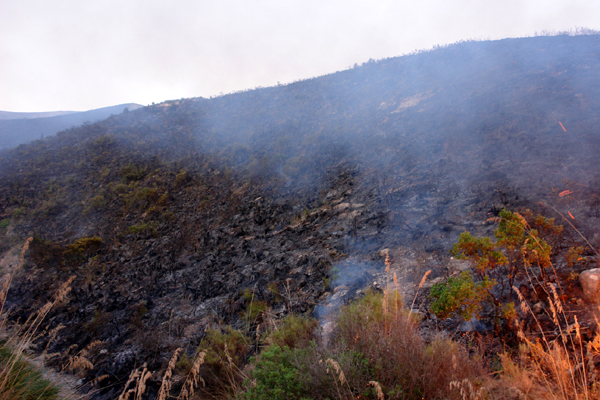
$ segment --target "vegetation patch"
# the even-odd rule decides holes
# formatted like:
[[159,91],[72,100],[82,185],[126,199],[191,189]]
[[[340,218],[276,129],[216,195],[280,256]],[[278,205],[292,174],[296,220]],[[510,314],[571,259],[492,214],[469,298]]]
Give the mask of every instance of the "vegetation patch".
[[35,370],[32,366],[22,359],[15,356],[12,350],[3,343],[0,347],[0,366],[2,369],[0,373],[0,397],[4,399],[45,400],[53,400],[58,398],[58,389],[42,377],[41,373]]

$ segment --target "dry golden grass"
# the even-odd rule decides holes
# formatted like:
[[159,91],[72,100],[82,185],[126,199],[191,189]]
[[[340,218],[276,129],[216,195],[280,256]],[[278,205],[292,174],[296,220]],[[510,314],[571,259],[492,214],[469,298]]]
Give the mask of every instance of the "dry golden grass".
[[162,382],[157,396],[157,400],[165,400],[170,392],[172,384],[172,374],[177,362],[177,360],[182,349],[178,347],[175,351],[171,359],[163,376]]
[[152,374],[147,368],[145,363],[140,369],[136,369],[132,371],[126,384],[118,400],[128,400],[132,394],[134,400],[141,400],[146,388],[146,382]]
[[356,303],[345,307],[340,316],[338,330],[339,337],[348,348],[363,355],[375,369],[370,380],[378,382],[384,394],[396,399],[447,398],[460,398],[460,393],[450,387],[450,382],[468,379],[474,383],[487,373],[479,361],[469,356],[459,344],[443,336],[436,336],[427,344],[419,334],[416,317],[405,308],[398,291],[385,289],[383,296],[375,293],[367,293],[365,297]]
[[554,325],[555,334],[551,337],[543,330],[539,320],[518,289],[514,288],[521,301],[521,309],[532,317],[538,326],[538,332],[527,334],[519,328],[518,335],[521,343],[517,357],[505,353],[500,355],[502,370],[496,379],[487,379],[485,392],[473,391],[470,381],[452,382],[453,387],[460,390],[463,400],[471,400],[486,398],[497,400],[512,399],[568,400],[600,400],[600,390],[595,363],[600,360],[600,333],[596,333],[593,339],[586,343],[583,336],[576,316],[569,322],[557,292],[553,285],[548,285],[550,316]]
[[[90,359],[92,352],[96,349],[104,344],[102,341],[97,340],[92,342],[82,350],[74,355],[69,355],[64,369],[71,372],[82,372],[86,370],[90,370],[94,368],[94,365]],[[68,349],[67,353],[72,349],[78,348],[74,345]]]
[[324,361],[328,367],[326,371],[329,375],[330,371],[334,377],[333,380],[338,394],[338,398],[340,399],[344,398],[341,393],[341,389],[345,386],[348,390],[348,392],[353,399],[354,396],[348,382],[347,381],[344,372],[340,366],[338,362],[337,362],[331,358],[329,358]]
[[384,400],[385,397],[381,388],[381,386],[378,382],[374,381],[369,381],[368,385],[375,388],[378,400]]
[[[587,400],[600,398],[600,392],[596,375],[595,360],[600,358],[600,334],[596,333],[593,339],[586,343],[581,333],[580,325],[575,315],[574,321],[570,324],[554,286],[549,284],[549,290],[552,295],[548,297],[552,320],[558,333],[555,338],[550,338],[541,328],[539,333],[540,337],[533,339],[521,330],[517,332],[522,342],[520,360],[508,369],[510,373],[504,378],[513,380],[516,387],[522,391],[521,386],[527,391],[534,391],[539,399],[566,400],[576,399]],[[535,315],[519,291],[515,288],[521,301],[521,307],[528,312],[537,320]],[[510,364],[506,358],[505,363]]]
[[204,380],[199,376],[200,368],[204,362],[205,352],[200,352],[193,361],[192,366],[184,383],[178,399],[183,400],[187,400],[195,394],[195,390],[200,382],[205,385]]

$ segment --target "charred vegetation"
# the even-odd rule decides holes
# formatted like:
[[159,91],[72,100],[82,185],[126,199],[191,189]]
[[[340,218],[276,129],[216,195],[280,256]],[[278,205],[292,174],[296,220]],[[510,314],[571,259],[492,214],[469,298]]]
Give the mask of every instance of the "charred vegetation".
[[[540,212],[549,217],[570,218],[561,240],[551,243],[556,255],[583,243],[578,231],[594,249],[599,247],[600,183],[595,165],[600,149],[600,81],[600,36],[559,36],[457,44],[428,52],[383,60],[322,77],[278,87],[260,89],[209,99],[183,99],[149,106],[77,128],[0,153],[0,234],[4,255],[28,237],[34,237],[27,260],[6,303],[19,308],[18,317],[25,318],[74,274],[69,302],[51,311],[49,328],[65,325],[49,347],[61,353],[76,343],[80,349],[99,339],[107,350],[95,356],[94,369],[84,377],[89,382],[108,373],[98,398],[117,398],[131,371],[146,362],[153,371],[166,363],[178,347],[190,353],[204,341],[227,340],[228,329],[259,333],[270,318],[279,319],[290,313],[323,316],[346,303],[367,286],[383,289],[384,255],[392,254],[404,295],[409,294],[426,270],[432,270],[431,279],[447,277],[450,250],[462,232],[491,236],[503,209]],[[259,349],[237,337],[236,346],[244,347],[235,363],[240,365]],[[590,263],[598,261],[589,247],[581,253]]]

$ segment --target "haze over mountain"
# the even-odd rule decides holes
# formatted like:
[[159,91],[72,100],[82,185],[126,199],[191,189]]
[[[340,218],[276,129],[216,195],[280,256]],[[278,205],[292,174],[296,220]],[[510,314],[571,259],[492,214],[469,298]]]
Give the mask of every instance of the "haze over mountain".
[[[249,306],[243,290],[272,307],[274,315],[298,312],[322,315],[376,281],[383,267],[382,249],[391,249],[401,283],[417,282],[427,268],[433,270],[432,278],[443,275],[452,244],[464,230],[488,235],[493,228],[488,221],[504,209],[530,208],[558,218],[565,216],[596,248],[600,246],[600,172],[597,167],[600,137],[600,35],[561,36],[460,43],[426,52],[366,63],[355,68],[304,81],[209,99],[197,98],[170,101],[120,114],[0,153],[0,250],[7,258],[27,236],[34,235],[30,258],[8,301],[21,307],[20,318],[36,308],[63,282],[75,274],[70,302],[53,312],[52,325],[64,324],[52,346],[55,351],[101,339],[109,349],[97,357],[87,379],[110,372],[98,397],[114,398],[133,367],[148,361],[151,370],[167,361],[172,348],[194,349],[212,325],[248,326]],[[284,303],[278,293],[288,295]]]
[[125,109],[132,111],[143,106],[132,103],[106,107],[82,112],[74,111],[36,112],[31,113],[25,112],[14,112],[0,111],[0,149],[6,149],[38,139],[50,136],[62,130],[88,123],[96,122],[112,115],[121,114]]
[[70,114],[77,113],[77,111],[65,111],[43,112],[20,112],[0,111],[0,120],[26,119],[43,118],[47,117],[51,117]]

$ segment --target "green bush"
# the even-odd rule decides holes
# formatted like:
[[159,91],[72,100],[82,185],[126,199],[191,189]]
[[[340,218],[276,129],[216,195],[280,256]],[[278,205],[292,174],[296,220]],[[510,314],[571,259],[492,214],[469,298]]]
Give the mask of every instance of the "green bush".
[[467,271],[463,271],[459,276],[451,277],[445,282],[434,284],[430,290],[430,297],[432,301],[430,305],[430,310],[437,316],[441,318],[448,318],[455,315],[460,316],[466,320],[470,320],[473,314],[477,314],[481,309],[481,304],[489,295],[488,291],[496,282],[490,281],[486,276],[483,281],[475,282],[471,273]]
[[68,258],[83,259],[91,256],[97,252],[103,244],[103,240],[99,237],[95,236],[93,237],[83,237],[77,240],[73,243],[65,246],[64,256]]
[[174,183],[174,187],[179,187],[184,185],[190,182],[191,181],[191,177],[190,176],[185,169],[182,169],[177,175],[176,173],[176,178]]
[[147,167],[137,166],[132,164],[128,164],[121,169],[120,174],[125,181],[129,182],[134,181],[138,181],[145,177],[147,171]]
[[88,208],[85,210],[89,210],[88,213],[92,211],[93,210],[101,210],[105,207],[107,203],[105,198],[102,194],[98,194],[90,199],[87,204]]
[[477,238],[473,236],[468,232],[463,232],[459,237],[458,242],[453,246],[452,253],[457,259],[466,260],[470,261],[476,273],[482,278],[492,271],[507,263],[506,257],[488,237]]
[[133,225],[128,228],[128,233],[137,235],[150,236],[157,236],[158,233],[156,229],[156,225],[153,221],[148,223],[144,222],[137,225]]
[[256,323],[259,317],[261,317],[267,308],[267,303],[264,301],[256,299],[253,291],[247,288],[243,292],[243,296],[245,300],[246,304],[246,309],[241,315],[243,319],[247,322],[252,323]]
[[241,373],[241,367],[249,349],[250,341],[239,331],[227,326],[224,332],[218,329],[209,329],[206,336],[201,342],[198,349],[205,352],[204,365],[208,368],[209,376],[206,380],[208,385],[224,388],[230,388],[232,391],[242,380]]
[[243,319],[248,322],[253,323],[257,322],[258,318],[261,317],[267,308],[267,302],[260,300],[252,300],[246,307],[246,311],[242,314]]
[[44,400],[52,400],[57,399],[58,389],[48,381],[42,378],[42,375],[27,363],[20,359],[16,359],[12,351],[3,344],[0,348],[0,383],[0,398],[5,399]]
[[542,236],[541,232],[554,239],[562,232],[562,226],[554,225],[554,220],[539,216],[533,218],[529,210],[524,213],[530,218],[531,224],[522,215],[503,209],[499,215],[500,219],[498,227],[495,231],[496,243],[487,237],[477,238],[466,232],[462,233],[451,251],[458,259],[469,260],[479,278],[483,280],[487,276],[496,279],[501,285],[504,291],[506,281],[510,290],[519,275],[523,274],[526,268],[533,267],[538,267],[541,275],[545,276],[545,270],[551,266],[551,260],[552,248]]
[[[310,379],[306,376],[302,376],[299,369],[292,364],[293,355],[291,350],[287,347],[282,348],[277,345],[272,345],[262,351],[259,357],[254,360],[255,368],[251,371],[250,379],[244,382],[247,389],[242,398],[248,400],[288,400],[308,398],[308,388],[310,384]],[[255,386],[250,384],[251,381],[255,382]]]
[[311,318],[306,318],[292,314],[288,314],[279,328],[273,331],[266,340],[268,344],[276,345],[282,348],[287,347],[291,349],[298,347],[306,347],[314,337],[313,333],[319,323],[316,320]]

